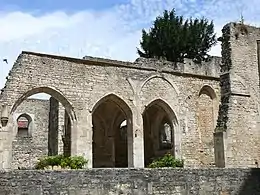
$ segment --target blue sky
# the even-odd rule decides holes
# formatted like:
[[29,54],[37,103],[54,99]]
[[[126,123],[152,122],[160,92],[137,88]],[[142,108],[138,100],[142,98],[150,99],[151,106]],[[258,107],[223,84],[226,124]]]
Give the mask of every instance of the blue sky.
[[[0,88],[4,87],[5,79],[14,62],[21,51],[24,50],[76,57],[82,58],[84,55],[88,55],[129,61],[133,61],[137,58],[136,47],[138,47],[141,35],[141,30],[149,28],[153,20],[166,9],[170,9],[175,8],[177,13],[189,17],[200,17],[205,16],[210,20],[214,20],[217,35],[221,36],[221,29],[227,22],[239,21],[242,12],[247,24],[254,25],[258,25],[260,20],[260,11],[259,0],[250,0],[250,2],[245,0],[134,0],[76,0],[72,1],[66,0],[0,0],[0,58],[7,58],[10,64],[6,64],[0,61]],[[220,46],[218,43],[209,53],[213,55],[220,55]]]
[[0,7],[5,10],[14,10],[33,11],[37,11],[41,13],[47,12],[51,12],[59,10],[62,10],[68,12],[76,12],[76,11],[89,9],[94,10],[100,10],[105,9],[121,4],[125,4],[131,2],[128,0],[72,0],[20,0],[0,0]]

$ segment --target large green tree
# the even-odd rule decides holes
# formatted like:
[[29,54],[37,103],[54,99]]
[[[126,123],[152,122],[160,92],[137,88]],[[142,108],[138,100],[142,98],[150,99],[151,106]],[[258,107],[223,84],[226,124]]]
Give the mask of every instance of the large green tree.
[[163,58],[173,62],[183,62],[183,58],[188,58],[192,59],[197,62],[205,61],[208,57],[207,53],[212,46],[216,44],[216,35],[214,32],[214,26],[213,21],[209,22],[206,18],[198,19],[199,18],[192,19],[192,18],[184,20],[183,16],[177,16],[174,9],[170,11],[165,10],[163,15],[156,18],[148,33],[143,28],[142,33],[142,38],[140,42],[141,47],[143,51],[137,49],[138,54],[142,57],[149,58]]

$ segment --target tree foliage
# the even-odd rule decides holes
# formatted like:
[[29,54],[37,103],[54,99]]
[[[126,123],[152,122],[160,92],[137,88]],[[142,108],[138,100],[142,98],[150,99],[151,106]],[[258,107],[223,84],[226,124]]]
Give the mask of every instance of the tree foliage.
[[149,58],[163,58],[169,61],[176,62],[183,62],[183,58],[189,58],[195,61],[200,62],[205,60],[209,57],[207,53],[212,46],[216,44],[216,35],[214,32],[214,26],[213,21],[209,22],[206,18],[198,19],[199,18],[192,19],[192,18],[184,20],[183,16],[177,16],[174,9],[171,11],[165,10],[163,16],[158,16],[155,20],[149,32],[146,32],[143,28],[142,33],[142,38],[140,42],[141,47],[143,51],[137,49],[138,54],[142,57]]

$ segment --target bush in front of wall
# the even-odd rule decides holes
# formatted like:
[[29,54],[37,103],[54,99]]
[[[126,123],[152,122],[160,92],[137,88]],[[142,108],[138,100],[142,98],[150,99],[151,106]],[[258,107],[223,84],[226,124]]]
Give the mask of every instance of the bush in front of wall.
[[184,165],[184,161],[179,159],[175,159],[174,156],[168,153],[169,154],[166,154],[162,157],[154,160],[151,164],[148,165],[148,168],[156,168],[169,167],[174,168],[179,167],[183,167]]
[[51,167],[53,170],[53,167],[59,167],[62,169],[83,169],[84,167],[88,162],[84,157],[80,156],[69,156],[58,155],[54,156],[49,156],[39,159],[39,160],[35,167],[37,169],[48,169]]

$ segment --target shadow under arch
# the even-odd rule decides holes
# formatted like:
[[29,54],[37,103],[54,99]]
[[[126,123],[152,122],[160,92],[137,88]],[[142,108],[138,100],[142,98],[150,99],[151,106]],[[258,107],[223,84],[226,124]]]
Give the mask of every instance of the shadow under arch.
[[[93,135],[92,134],[93,142],[92,148],[93,152],[92,154],[93,158],[93,167],[95,168],[128,167],[132,167],[132,153],[133,155],[132,138],[133,130],[132,123],[132,110],[124,100],[118,96],[114,94],[108,94],[97,101],[91,110],[92,115]],[[127,139],[123,139],[123,136],[121,135],[120,126],[123,120],[127,121],[126,129]]]
[[[213,128],[215,129],[217,123],[218,109],[219,105],[218,100],[218,98],[215,91],[211,86],[207,85],[203,85],[199,92],[198,97],[198,98],[203,94],[204,94],[210,97],[210,98],[213,102]],[[199,99],[198,100],[199,102]]]
[[94,113],[97,107],[99,107],[102,103],[107,101],[111,101],[117,105],[126,116],[132,116],[132,112],[130,107],[128,105],[122,98],[115,94],[111,93],[107,95],[106,95],[99,100],[95,103],[91,110],[92,113]]
[[14,113],[18,106],[25,100],[29,97],[36,94],[41,93],[45,93],[51,96],[57,100],[63,105],[69,116],[72,122],[77,120],[76,115],[73,108],[71,104],[63,94],[57,90],[53,88],[49,87],[38,87],[29,90],[26,92],[21,96],[18,99],[13,105],[11,109],[11,114]]
[[[143,119],[144,138],[145,166],[149,165],[153,159],[160,157],[167,153],[171,153],[174,157],[179,157],[180,145],[179,126],[177,117],[175,113],[168,103],[161,99],[155,99],[146,106],[142,113]],[[171,128],[166,141],[168,140],[166,146],[162,147],[163,144],[161,138],[160,134],[166,130],[161,127],[165,127],[164,126],[166,122]]]
[[207,85],[205,85],[200,89],[199,94],[199,96],[203,94],[207,95],[213,100],[217,98],[217,96],[214,90],[211,86]]
[[23,113],[19,115],[16,117],[16,122],[18,122],[19,118],[23,117],[27,119],[29,124],[30,123],[32,122],[32,118],[29,114],[25,113]]
[[[17,136],[21,136],[22,133],[22,136],[31,136],[32,134],[33,125],[33,121],[32,117],[29,114],[25,113],[21,113],[23,114],[19,114],[16,118],[16,122],[15,126],[17,130],[16,132],[15,132]],[[22,119],[20,118],[25,118],[27,121],[27,125],[22,127],[20,127],[19,121],[22,122],[18,119]]]
[[145,106],[144,110],[142,112],[142,116],[144,113],[149,107],[154,106],[161,107],[170,117],[173,123],[173,124],[178,125],[178,117],[171,107],[169,105],[167,101],[160,99],[154,99],[156,100],[152,100],[149,104]]

